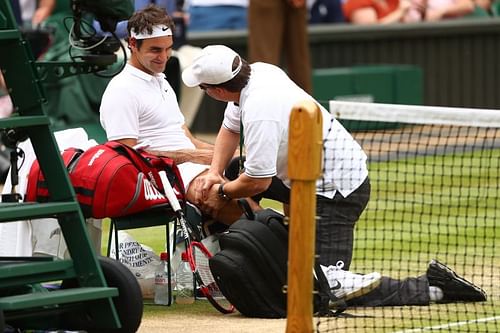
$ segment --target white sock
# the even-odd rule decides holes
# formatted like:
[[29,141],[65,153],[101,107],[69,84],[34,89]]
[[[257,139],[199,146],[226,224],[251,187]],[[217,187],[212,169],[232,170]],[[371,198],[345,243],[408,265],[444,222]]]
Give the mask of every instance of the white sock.
[[434,286],[429,286],[429,293],[430,301],[432,301],[434,302],[442,300],[444,296],[442,289],[438,287]]

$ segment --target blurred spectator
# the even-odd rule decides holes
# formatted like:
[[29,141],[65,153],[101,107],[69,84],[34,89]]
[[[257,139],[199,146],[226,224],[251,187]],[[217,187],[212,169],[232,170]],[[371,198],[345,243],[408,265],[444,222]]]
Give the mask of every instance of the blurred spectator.
[[[9,117],[13,111],[13,106],[12,101],[8,93],[8,89],[1,71],[0,72],[0,119]],[[0,184],[3,183],[4,172],[9,171],[4,168],[4,158],[2,155],[2,142],[0,139]]]
[[481,17],[494,16],[493,9],[494,5],[494,1],[490,0],[474,0],[475,7],[474,11],[470,14],[470,16],[475,17]]
[[474,10],[475,6],[473,0],[428,0],[427,3],[426,15],[425,16],[426,21],[437,21],[442,19],[462,17],[471,14]]
[[0,71],[0,118],[4,118],[8,117],[12,113],[13,109],[12,101],[11,101],[2,73]]
[[388,24],[402,22],[412,22],[421,21],[423,17],[423,8],[424,10],[423,0],[414,0],[413,4],[408,0],[347,0],[343,5],[344,15],[349,22],[356,24],[373,24],[377,23]]
[[490,11],[493,17],[494,16],[500,16],[500,0],[492,0],[491,6],[490,7]]
[[428,0],[409,0],[410,4],[409,8],[406,12],[402,21],[402,22],[407,23],[423,21],[425,20],[425,15],[427,3]]
[[[13,11],[16,22],[20,29],[24,28],[24,38],[31,40],[33,33],[31,30],[32,27],[37,27],[50,16],[56,5],[56,0],[11,0],[11,7]],[[1,72],[0,73],[0,118],[8,117],[12,113],[13,109],[12,101],[8,95],[8,92],[5,81]],[[38,34],[32,44],[33,55],[37,58],[48,45],[49,41],[48,36]],[[41,45],[36,45],[37,38]]]
[[345,21],[342,9],[342,0],[308,0],[307,2],[309,10],[309,24],[332,23],[340,23]]
[[[4,118],[9,117],[13,110],[13,106],[10,97],[7,93],[7,88],[3,77],[0,71],[0,118]],[[0,138],[0,184],[4,185],[10,166],[10,150],[6,148],[3,144],[2,140]]]
[[247,29],[247,16],[248,0],[188,0],[187,5],[189,17],[189,31],[227,30],[242,29]]
[[56,0],[11,0],[12,8],[18,24],[20,26],[31,27],[35,27],[39,25],[46,19],[50,16],[56,5]]
[[260,61],[280,66],[282,55],[284,56],[289,77],[302,88],[307,92],[311,93],[312,87],[312,72],[311,67],[307,25],[308,15],[305,0],[250,0],[248,15],[249,41],[249,60],[251,63]]

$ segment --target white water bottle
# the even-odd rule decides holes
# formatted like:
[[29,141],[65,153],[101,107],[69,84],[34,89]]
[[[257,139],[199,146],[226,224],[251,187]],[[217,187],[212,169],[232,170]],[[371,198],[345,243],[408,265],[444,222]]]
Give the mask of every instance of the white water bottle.
[[194,303],[194,285],[193,274],[190,267],[188,260],[187,253],[183,252],[181,256],[181,261],[178,267],[176,274],[176,304],[190,304]]
[[160,259],[161,261],[155,273],[155,277],[154,302],[155,304],[164,305],[168,305],[170,297],[169,292],[167,267],[168,263],[168,253],[162,252],[160,255]]

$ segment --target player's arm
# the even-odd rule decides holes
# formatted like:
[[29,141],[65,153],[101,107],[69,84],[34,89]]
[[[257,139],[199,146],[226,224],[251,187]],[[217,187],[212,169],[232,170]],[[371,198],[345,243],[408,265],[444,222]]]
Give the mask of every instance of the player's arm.
[[186,135],[194,145],[197,148],[193,149],[183,149],[172,151],[160,151],[148,150],[148,152],[155,155],[160,156],[168,157],[174,160],[177,164],[181,164],[186,162],[190,162],[202,164],[210,164],[212,161],[214,149],[213,145],[202,141],[194,137],[185,124],[182,127]]
[[127,138],[125,139],[124,139],[114,140],[130,147],[133,147],[137,145],[137,139],[131,138]]
[[232,131],[226,127],[222,126],[217,136],[215,144],[214,153],[214,157],[209,170],[209,173],[217,175],[222,176],[225,169],[235,154],[239,143],[240,138],[240,134]]
[[[201,149],[182,149],[184,150],[168,151],[154,151],[148,150],[149,153],[159,156],[168,157],[174,160],[176,164],[180,164],[186,162],[190,162],[204,164],[210,164],[213,154],[213,150]],[[131,147],[135,147],[138,143],[137,139],[129,138],[124,139],[114,140]]]
[[250,197],[263,192],[268,189],[272,181],[272,177],[258,178],[251,177],[245,174],[241,174],[236,180],[225,183],[223,187],[224,193],[226,195],[230,198],[241,198]]
[[[276,175],[276,168],[281,136],[281,124],[277,121],[262,120],[250,122],[246,124],[245,136],[246,152],[247,158],[245,164],[245,172],[236,179],[224,184],[224,192],[231,198],[242,198],[249,197],[264,192],[271,184],[273,175]],[[235,149],[239,141],[239,133],[234,133],[222,127],[220,134],[232,137],[231,146],[219,146],[223,149],[224,157],[221,161],[223,164],[215,166],[213,162],[211,169],[216,166],[216,170],[220,172],[229,161],[231,152]]]
[[239,133],[236,133],[222,126],[217,136],[214,148],[213,158],[209,169],[207,173],[198,177],[194,183],[194,190],[196,194],[196,201],[201,202],[208,199],[208,195],[214,184],[218,184],[226,181],[223,175],[225,169],[234,155],[239,142]]
[[160,151],[148,150],[149,153],[159,156],[168,157],[175,161],[176,164],[179,164],[187,162],[191,162],[201,164],[210,164],[212,160],[213,154],[213,150],[209,149],[179,149],[181,150],[169,151]]
[[245,198],[249,198],[254,195],[263,192],[271,185],[272,179],[271,177],[267,178],[254,178],[250,177],[245,174],[242,174],[235,180],[228,182],[216,183],[207,191],[206,198],[197,202],[202,211],[211,215],[217,217],[220,211],[224,209],[229,202],[233,199]]

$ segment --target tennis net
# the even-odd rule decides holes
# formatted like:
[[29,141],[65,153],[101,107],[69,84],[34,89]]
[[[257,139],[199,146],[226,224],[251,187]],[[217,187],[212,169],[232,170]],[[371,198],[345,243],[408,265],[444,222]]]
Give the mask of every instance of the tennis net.
[[[364,296],[347,302],[348,308],[338,316],[315,316],[316,330],[323,332],[425,332],[429,331],[452,332],[500,332],[500,197],[500,110],[488,110],[330,101],[330,111],[350,132],[366,153],[371,187],[370,200],[355,228],[353,258],[349,270],[358,273],[380,272],[383,277],[380,286]],[[480,290],[486,292],[487,300],[481,302]],[[468,289],[468,282],[480,289]],[[377,130],[358,130],[373,127]],[[453,278],[453,270],[458,277]]]

